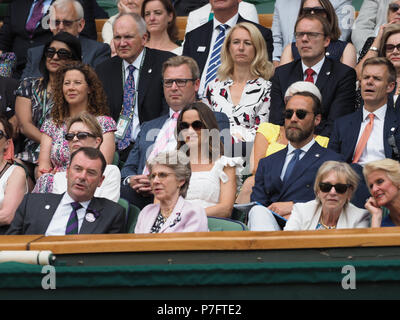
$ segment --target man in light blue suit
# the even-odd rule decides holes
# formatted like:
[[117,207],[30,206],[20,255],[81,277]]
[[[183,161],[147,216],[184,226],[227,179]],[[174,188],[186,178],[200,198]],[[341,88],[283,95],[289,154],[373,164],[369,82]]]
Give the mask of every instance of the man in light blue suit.
[[[157,118],[142,124],[134,145],[121,171],[122,182],[121,191],[121,197],[126,199],[141,209],[148,204],[153,202],[149,180],[144,171],[147,159],[152,151],[158,140],[163,138],[167,133],[169,125],[172,121],[176,121],[174,114],[178,113],[187,105],[195,101],[200,82],[199,78],[200,72],[197,64],[192,58],[183,56],[176,56],[168,59],[163,65],[162,72],[164,87],[164,94],[166,101],[169,106],[169,114]],[[229,118],[224,114],[217,112],[215,114],[220,130],[229,130]],[[158,152],[173,150],[177,144],[175,134],[168,138],[164,149]]]
[[[105,44],[79,35],[84,28],[85,24],[83,6],[76,0],[57,0],[51,5],[50,12],[50,29],[53,34],[56,34],[61,31],[68,32],[79,38],[82,50],[82,61],[90,66],[95,67],[102,62],[111,57],[111,50],[108,44]],[[27,53],[27,62],[21,78],[32,77],[40,77],[39,64],[43,54],[44,45],[40,45],[29,49]]]
[[252,208],[249,213],[249,230],[270,230],[270,210],[287,219],[291,213],[294,202],[306,202],[315,198],[313,187],[316,174],[320,166],[326,161],[330,160],[343,161],[342,156],[319,145],[314,139],[314,129],[321,120],[321,102],[312,92],[298,92],[291,97],[285,106],[285,132],[289,143],[286,148],[260,160],[255,177],[255,182],[251,196],[251,201],[258,201],[261,205]]

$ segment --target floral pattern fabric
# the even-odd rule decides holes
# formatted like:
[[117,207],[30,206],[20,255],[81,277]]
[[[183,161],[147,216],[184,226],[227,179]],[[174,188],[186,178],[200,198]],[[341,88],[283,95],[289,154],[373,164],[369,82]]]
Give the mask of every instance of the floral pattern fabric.
[[231,97],[230,88],[234,81],[230,79],[223,81],[216,79],[207,86],[205,98],[202,101],[210,106],[212,110],[225,113],[228,117],[230,121],[230,125],[231,135],[240,134],[244,140],[250,142],[254,140],[259,124],[263,122],[267,122],[269,117],[270,102],[271,82],[261,78],[253,80],[248,80],[244,89],[239,104],[234,105]]

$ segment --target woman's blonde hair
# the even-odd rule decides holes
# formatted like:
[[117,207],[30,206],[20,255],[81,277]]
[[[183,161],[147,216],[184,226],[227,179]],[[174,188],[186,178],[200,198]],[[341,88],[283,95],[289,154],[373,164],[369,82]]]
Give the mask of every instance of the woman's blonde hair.
[[320,204],[322,203],[318,197],[318,194],[320,190],[320,186],[319,185],[327,174],[334,172],[336,173],[338,177],[343,177],[348,185],[350,186],[349,190],[350,190],[350,199],[357,187],[359,182],[359,178],[358,174],[354,171],[348,163],[336,161],[325,161],[321,166],[316,174],[316,178],[314,184],[314,190],[316,197],[317,202]]
[[73,124],[79,122],[83,123],[90,131],[89,133],[93,134],[97,139],[97,137],[101,139],[101,141],[100,146],[103,141],[103,131],[98,121],[95,116],[85,111],[69,119],[67,123],[67,131],[68,133],[70,129]]
[[221,52],[221,65],[218,71],[218,76],[219,80],[225,80],[232,76],[234,68],[233,60],[229,49],[233,32],[239,28],[245,29],[248,33],[249,32],[252,43],[255,49],[255,56],[252,63],[250,67],[250,71],[253,76],[262,78],[269,80],[273,73],[273,67],[272,63],[268,59],[268,54],[266,44],[264,39],[261,33],[255,25],[246,22],[242,22],[235,25],[228,33],[222,47]]
[[370,162],[364,165],[363,172],[364,177],[368,188],[370,191],[370,187],[367,182],[368,180],[367,179],[370,174],[375,171],[380,170],[384,171],[389,179],[390,180],[397,186],[400,187],[400,164],[398,161],[391,159],[386,159],[378,160]]

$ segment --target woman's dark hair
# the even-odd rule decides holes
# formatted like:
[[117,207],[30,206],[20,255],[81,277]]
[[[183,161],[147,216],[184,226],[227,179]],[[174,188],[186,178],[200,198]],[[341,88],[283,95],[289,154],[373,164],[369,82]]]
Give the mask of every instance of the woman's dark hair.
[[147,3],[151,1],[158,1],[162,3],[164,7],[168,14],[172,14],[172,18],[171,22],[169,22],[167,30],[169,37],[172,42],[176,42],[178,39],[178,35],[179,31],[177,26],[176,23],[176,12],[173,5],[171,0],[144,0],[142,4],[141,11],[141,15],[144,20],[145,14],[145,8]]
[[[178,118],[177,123],[177,149],[181,151],[181,147],[185,145],[185,142],[181,134],[180,125],[182,121],[183,116],[186,111],[193,110],[197,111],[199,117],[201,121],[205,127],[205,132],[209,134],[208,141],[209,158],[213,161],[219,158],[223,153],[224,148],[220,138],[219,129],[218,123],[216,119],[213,111],[205,104],[201,102],[196,102],[188,105],[183,108]],[[187,149],[187,154],[189,151]],[[215,141],[219,141],[216,143]]]
[[47,86],[49,79],[49,73],[46,67],[46,57],[45,53],[50,46],[53,41],[57,41],[65,43],[68,47],[71,52],[72,56],[71,61],[82,61],[82,54],[81,45],[79,39],[71,34],[67,32],[60,32],[55,35],[44,45],[43,52],[39,65],[39,69],[41,73],[44,78],[44,84]]
[[2,123],[4,128],[5,138],[7,139],[11,139],[13,136],[13,128],[11,124],[8,120],[5,115],[1,114],[0,115],[0,123]]

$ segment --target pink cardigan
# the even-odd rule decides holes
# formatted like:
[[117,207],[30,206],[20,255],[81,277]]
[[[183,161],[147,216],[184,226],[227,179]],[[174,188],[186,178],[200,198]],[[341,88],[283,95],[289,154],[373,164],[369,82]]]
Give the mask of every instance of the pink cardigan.
[[[171,214],[158,233],[187,232],[203,232],[208,231],[208,220],[204,208],[197,206],[186,201],[180,196]],[[160,209],[160,204],[149,204],[140,212],[135,229],[135,233],[149,233],[155,221]]]

